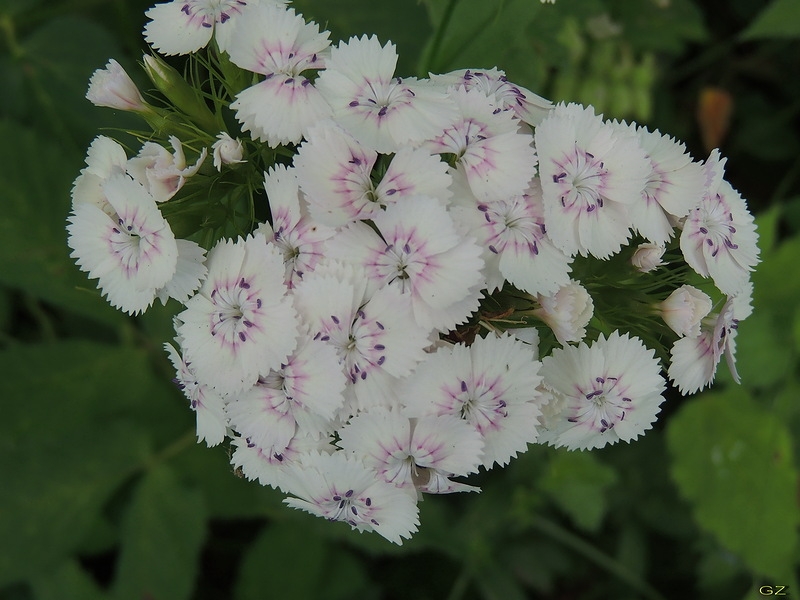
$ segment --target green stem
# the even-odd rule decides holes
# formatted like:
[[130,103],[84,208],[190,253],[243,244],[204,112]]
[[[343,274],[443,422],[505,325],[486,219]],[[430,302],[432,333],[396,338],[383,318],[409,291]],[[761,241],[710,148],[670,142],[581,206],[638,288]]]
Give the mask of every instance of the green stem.
[[572,549],[630,586],[644,597],[653,600],[666,600],[660,593],[621,564],[581,538],[556,524],[541,517],[535,517],[531,523],[532,527],[540,532],[545,534],[567,547]]
[[446,600],[461,600],[465,593],[468,585],[472,577],[471,574],[471,570],[466,563],[455,580]]
[[433,38],[430,48],[421,62],[419,71],[420,77],[427,77],[430,72],[432,72],[443,42],[444,36],[457,4],[459,0],[449,0]]

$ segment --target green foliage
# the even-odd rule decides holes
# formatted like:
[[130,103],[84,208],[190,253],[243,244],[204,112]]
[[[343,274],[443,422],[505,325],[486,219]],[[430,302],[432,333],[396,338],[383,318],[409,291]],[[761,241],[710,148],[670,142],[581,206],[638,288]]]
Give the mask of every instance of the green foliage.
[[763,38],[793,38],[800,37],[800,5],[794,0],[772,0],[769,4],[747,28],[741,33],[741,39],[748,40]]
[[175,474],[167,466],[157,466],[149,470],[137,486],[122,524],[122,551],[119,558],[112,596],[115,600],[136,600],[149,597],[158,599],[183,600],[190,598],[194,587],[198,566],[197,562],[205,534],[205,512],[202,496],[197,492],[181,486]]
[[728,161],[726,174],[759,214],[763,262],[754,274],[754,315],[740,324],[736,345],[743,385],[736,386],[720,365],[721,390],[682,401],[668,397],[659,424],[641,440],[594,453],[569,453],[535,446],[501,472],[481,473],[472,480],[483,492],[426,499],[421,505],[421,531],[401,547],[285,508],[280,493],[235,475],[228,448],[195,444],[194,417],[181,394],[168,385],[173,374],[160,345],[172,335],[173,303],[132,319],[110,308],[69,257],[65,228],[72,187],[91,137],[139,127],[131,115],[95,108],[84,97],[89,76],[114,56],[140,82],[142,11],[156,2],[0,0],[0,180],[3,190],[0,230],[0,398],[4,432],[0,439],[0,598],[32,600],[196,600],[281,598],[514,599],[531,598],[755,598],[762,576],[794,586],[790,574],[798,565],[795,454],[800,451],[800,379],[800,280],[795,276],[800,247],[800,183],[797,62],[798,10],[797,0],[738,0],[720,11],[693,0],[497,0],[400,0],[386,4],[359,0],[294,0],[293,7],[333,31],[332,40],[367,34],[398,44],[400,76],[498,66],[515,82],[552,100],[591,102],[608,117],[648,119],[646,124],[685,139],[694,156],[704,156],[694,109],[699,89],[719,85],[729,95],[735,111],[720,143]]
[[724,393],[709,393],[699,401],[689,404],[670,422],[667,438],[674,459],[672,474],[683,496],[691,502],[698,523],[716,536],[728,548],[740,556],[755,572],[778,579],[790,577],[799,541],[796,528],[800,521],[800,512],[796,500],[798,473],[794,464],[791,436],[779,419],[749,398],[745,392],[735,389]]

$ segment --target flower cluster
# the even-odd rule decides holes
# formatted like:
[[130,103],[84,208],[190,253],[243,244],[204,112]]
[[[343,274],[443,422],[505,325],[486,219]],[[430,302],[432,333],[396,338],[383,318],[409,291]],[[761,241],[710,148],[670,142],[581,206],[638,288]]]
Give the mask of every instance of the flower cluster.
[[683,394],[709,386],[723,354],[734,374],[736,324],[751,313],[749,274],[758,262],[755,225],[743,199],[723,178],[724,162],[716,151],[704,162],[694,161],[678,141],[634,124],[605,120],[590,107],[553,103],[512,82],[499,69],[470,69],[421,79],[396,75],[397,49],[372,35],[338,42],[282,2],[179,0],[150,8],[144,38],[163,55],[185,55],[202,77],[186,79],[157,55],[145,56],[145,70],[164,97],[161,107],[149,103],[115,61],[93,76],[87,97],[94,103],[139,113],[151,126],[136,157],[107,136],[94,139],[73,189],[68,229],[72,256],[114,306],[132,315],[149,309],[155,298],[178,301],[174,343],[165,345],[179,385],[197,416],[197,437],[211,446],[230,440],[233,464],[247,477],[286,492],[286,504],[402,544],[419,526],[417,504],[422,495],[478,490],[458,478],[504,465],[534,442],[585,450],[634,439],[654,425],[669,378]]

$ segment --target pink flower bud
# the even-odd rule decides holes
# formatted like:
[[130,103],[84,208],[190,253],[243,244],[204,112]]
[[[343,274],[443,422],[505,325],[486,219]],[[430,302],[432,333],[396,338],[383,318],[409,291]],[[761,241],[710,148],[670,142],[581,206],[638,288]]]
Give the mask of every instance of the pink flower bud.
[[86,96],[94,105],[128,111],[137,111],[146,110],[147,106],[138,88],[118,62],[111,58],[105,68],[96,70],[90,79]]
[[550,296],[536,295],[541,307],[535,310],[533,314],[546,323],[553,331],[557,339],[562,345],[568,342],[576,342],[582,340],[586,333],[585,327],[589,322],[593,314],[593,301],[585,288],[575,281],[571,281],[570,283],[560,288],[556,294]]
[[217,140],[212,146],[214,167],[220,172],[223,164],[231,164],[245,162],[242,160],[243,152],[242,142],[238,139],[234,139],[226,132],[221,132],[216,136]]
[[639,245],[637,249],[632,256],[631,261],[635,268],[644,273],[649,272],[666,263],[661,260],[665,252],[665,247],[661,245],[649,243],[644,243]]
[[667,325],[680,336],[684,336],[692,338],[699,336],[701,321],[711,312],[712,304],[710,297],[701,291],[689,285],[683,285],[672,292],[668,298],[658,305],[661,316]]

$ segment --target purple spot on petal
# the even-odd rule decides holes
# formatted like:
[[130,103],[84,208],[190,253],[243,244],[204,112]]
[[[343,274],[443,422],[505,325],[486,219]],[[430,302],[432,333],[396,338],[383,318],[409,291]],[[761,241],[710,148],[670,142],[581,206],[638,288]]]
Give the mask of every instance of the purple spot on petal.
[[246,340],[246,336],[244,332],[242,331],[240,331],[238,335],[238,336],[242,342],[245,342]]

